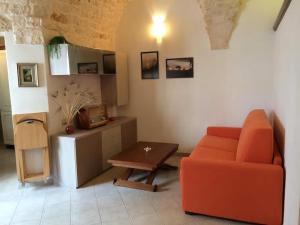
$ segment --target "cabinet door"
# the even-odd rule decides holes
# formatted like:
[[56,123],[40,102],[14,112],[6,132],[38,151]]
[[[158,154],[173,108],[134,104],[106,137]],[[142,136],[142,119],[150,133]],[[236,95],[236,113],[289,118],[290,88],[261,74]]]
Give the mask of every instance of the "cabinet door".
[[95,133],[76,140],[76,151],[77,173],[77,187],[81,185],[100,174],[102,170],[102,166],[101,143],[101,138],[100,133]]
[[1,118],[3,133],[4,144],[9,145],[14,145],[14,137],[13,130],[12,119],[12,115],[11,111],[1,111]]
[[117,104],[118,106],[127,105],[129,100],[128,72],[127,55],[124,53],[119,52],[117,53],[116,54],[116,70],[117,94]]
[[103,165],[103,170],[107,169],[112,166],[110,165],[112,164],[107,163],[107,160],[117,153],[121,152],[122,147],[121,140],[121,126],[117,126],[110,129],[108,129],[102,132],[102,145]]

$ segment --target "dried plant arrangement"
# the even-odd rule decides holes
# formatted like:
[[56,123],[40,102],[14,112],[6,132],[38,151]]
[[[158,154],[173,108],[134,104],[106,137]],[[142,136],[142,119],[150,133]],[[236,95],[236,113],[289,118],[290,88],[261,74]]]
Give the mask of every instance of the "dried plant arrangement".
[[92,92],[85,88],[85,89],[81,88],[80,84],[76,83],[77,82],[72,81],[61,90],[58,90],[51,94],[51,97],[54,103],[58,106],[57,110],[62,112],[64,117],[62,123],[67,126],[65,128],[66,133],[70,134],[74,132],[73,121],[74,118],[81,108],[88,105],[93,104],[96,102],[97,98]]

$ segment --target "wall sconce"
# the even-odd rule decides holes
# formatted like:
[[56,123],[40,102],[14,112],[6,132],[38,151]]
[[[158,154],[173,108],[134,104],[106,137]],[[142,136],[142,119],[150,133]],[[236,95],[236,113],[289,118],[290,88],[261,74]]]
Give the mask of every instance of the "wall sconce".
[[160,44],[161,43],[164,36],[166,35],[167,31],[167,27],[165,23],[165,16],[161,15],[155,15],[152,17],[153,23],[151,27],[151,34],[155,37],[158,44]]

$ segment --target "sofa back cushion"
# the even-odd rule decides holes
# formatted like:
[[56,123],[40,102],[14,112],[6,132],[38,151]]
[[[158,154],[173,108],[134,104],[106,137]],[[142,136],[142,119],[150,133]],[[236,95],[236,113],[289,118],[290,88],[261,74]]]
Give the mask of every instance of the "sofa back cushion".
[[264,110],[255,110],[250,112],[245,121],[242,130],[238,145],[236,159],[237,161],[244,162],[268,163],[272,163],[273,155],[273,130],[271,125]]

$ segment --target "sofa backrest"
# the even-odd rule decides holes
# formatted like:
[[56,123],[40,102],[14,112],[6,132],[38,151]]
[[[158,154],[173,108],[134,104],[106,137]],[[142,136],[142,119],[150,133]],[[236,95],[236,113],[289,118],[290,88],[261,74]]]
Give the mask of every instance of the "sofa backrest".
[[272,163],[273,157],[273,130],[271,125],[264,110],[255,110],[250,112],[247,117],[244,123],[238,145],[236,160],[242,162],[270,163]]

